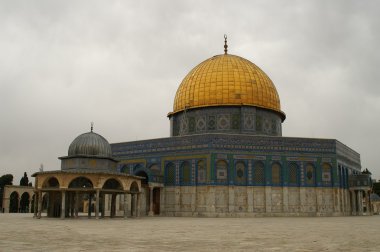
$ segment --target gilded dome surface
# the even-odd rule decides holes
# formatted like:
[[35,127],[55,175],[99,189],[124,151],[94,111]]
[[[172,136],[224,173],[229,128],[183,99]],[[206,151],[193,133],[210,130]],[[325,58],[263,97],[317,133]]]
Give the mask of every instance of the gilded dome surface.
[[285,114],[281,111],[279,95],[273,83],[267,75],[257,66],[251,62],[239,56],[228,54],[224,54],[215,56],[204,61],[191,70],[183,80],[176,93],[173,109],[173,113],[179,112],[188,109],[200,107],[217,106],[254,106],[276,111],[281,114],[282,119],[285,120]]
[[68,152],[68,156],[72,156],[81,155],[87,156],[108,157],[112,157],[112,153],[111,146],[105,138],[98,134],[91,131],[80,135],[74,139],[72,143],[70,144]]

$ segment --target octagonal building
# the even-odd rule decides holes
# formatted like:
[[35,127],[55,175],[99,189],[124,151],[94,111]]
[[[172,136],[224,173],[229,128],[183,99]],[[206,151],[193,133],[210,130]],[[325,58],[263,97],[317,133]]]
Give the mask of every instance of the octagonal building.
[[348,177],[361,172],[360,154],[335,139],[282,137],[282,124],[286,117],[281,108],[279,95],[274,84],[264,71],[247,59],[227,53],[227,44],[224,53],[207,59],[196,66],[187,74],[180,85],[174,98],[173,111],[168,114],[170,125],[170,137],[164,138],[111,144],[113,157],[119,161],[117,167],[118,171],[143,177],[142,186],[141,215],[186,216],[338,216],[355,214],[363,209],[362,205],[365,193],[349,189]]

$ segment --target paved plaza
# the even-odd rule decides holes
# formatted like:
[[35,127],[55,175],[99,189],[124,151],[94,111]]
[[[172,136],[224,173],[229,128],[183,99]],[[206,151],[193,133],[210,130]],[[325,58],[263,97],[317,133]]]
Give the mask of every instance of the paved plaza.
[[51,218],[33,219],[32,214],[0,214],[0,251],[380,251],[380,216],[363,217],[313,217],[309,218],[297,217],[249,218],[196,218],[174,217],[148,217],[124,220],[120,218],[95,220],[83,217],[77,220],[69,219],[64,220]]

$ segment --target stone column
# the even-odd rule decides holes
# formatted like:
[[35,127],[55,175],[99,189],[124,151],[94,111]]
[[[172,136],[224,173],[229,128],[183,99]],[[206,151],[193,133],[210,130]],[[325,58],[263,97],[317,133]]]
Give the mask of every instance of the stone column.
[[131,215],[132,217],[135,216],[135,195],[133,192],[131,195]]
[[79,195],[78,191],[75,191],[75,203],[74,210],[75,218],[78,218],[78,214],[79,202]]
[[140,217],[140,199],[141,193],[137,193],[136,202],[136,217]]
[[98,188],[96,191],[96,201],[95,214],[95,218],[98,219],[99,219],[99,206],[100,196],[99,198],[100,194],[100,190]]
[[104,218],[105,216],[105,206],[106,208],[105,203],[106,194],[104,193],[102,193],[102,206],[101,217]]
[[64,219],[65,217],[65,211],[66,207],[65,209],[66,196],[66,192],[64,191],[62,191],[61,196],[62,194],[61,201],[61,219]]
[[123,205],[124,211],[124,219],[125,219],[127,218],[128,208],[127,193],[124,193],[124,207]]
[[366,215],[370,215],[370,207],[369,200],[370,196],[368,191],[365,191],[366,205]]
[[39,219],[41,218],[42,206],[42,193],[40,190],[38,193],[38,206],[37,213],[38,211],[37,216],[38,220]]
[[357,192],[357,197],[358,211],[358,215],[363,215],[362,199],[362,195],[361,195],[362,193],[359,189]]
[[17,212],[20,213],[21,211],[21,194],[18,199],[18,207]]
[[372,210],[371,199],[370,195],[371,197],[371,193],[372,192],[368,191],[368,199],[369,211],[369,215],[372,215]]
[[33,214],[33,218],[36,218],[37,217],[38,205],[38,195],[37,197],[38,192],[36,190],[34,193],[34,207],[33,205],[34,209]]
[[351,208],[352,215],[356,215],[356,199],[355,190],[352,190],[351,193],[351,207],[352,209]]
[[32,202],[32,198],[29,198],[28,211],[29,214],[31,212],[32,204],[31,206]]
[[153,210],[153,187],[151,186],[149,186],[149,194],[150,192],[149,199],[149,209],[148,216],[152,216],[154,215]]

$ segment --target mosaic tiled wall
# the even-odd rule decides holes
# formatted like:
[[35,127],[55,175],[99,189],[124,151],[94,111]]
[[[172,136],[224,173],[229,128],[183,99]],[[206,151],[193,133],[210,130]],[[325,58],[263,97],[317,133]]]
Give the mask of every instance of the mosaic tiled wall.
[[112,145],[114,156],[120,160],[119,170],[134,174],[142,170],[149,176],[150,181],[163,183],[168,186],[207,185],[274,186],[303,187],[338,187],[347,188],[347,181],[349,173],[360,172],[360,159],[355,159],[355,155],[344,158],[352,161],[352,165],[343,164],[337,159],[336,148],[337,140],[252,136],[242,136],[219,134],[205,134],[182,137],[176,137],[117,144]]
[[178,136],[196,134],[221,132],[226,133],[233,133],[254,134],[277,136],[282,136],[281,119],[277,113],[254,107],[213,107],[189,110],[171,116],[171,136]]

